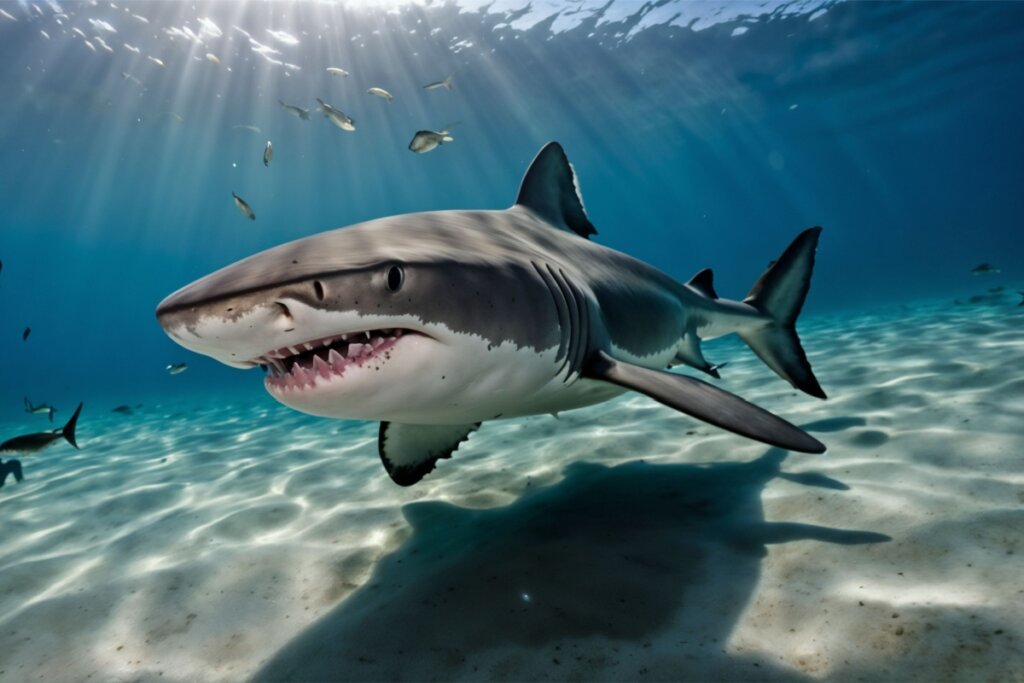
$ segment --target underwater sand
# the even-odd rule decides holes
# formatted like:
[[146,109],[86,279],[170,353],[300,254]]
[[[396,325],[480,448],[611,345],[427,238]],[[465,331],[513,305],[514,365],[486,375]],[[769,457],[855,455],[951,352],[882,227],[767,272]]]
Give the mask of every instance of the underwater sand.
[[[300,415],[274,404],[253,379],[253,400],[221,406],[217,398],[144,407],[129,417],[88,401],[79,427],[80,452],[64,444],[23,460],[26,479],[0,488],[0,679],[5,681],[318,679],[685,680],[1021,680],[1024,663],[1024,544],[1024,310],[1008,299],[991,305],[931,307],[808,320],[800,329],[829,401],[796,394],[735,341],[707,345],[711,362],[726,362],[722,385],[804,426],[830,446],[826,455],[787,454],[698,423],[637,395],[567,414],[488,423],[422,483],[406,490],[390,483],[377,458],[375,424],[334,422]],[[43,428],[45,417],[0,423],[4,434]]]

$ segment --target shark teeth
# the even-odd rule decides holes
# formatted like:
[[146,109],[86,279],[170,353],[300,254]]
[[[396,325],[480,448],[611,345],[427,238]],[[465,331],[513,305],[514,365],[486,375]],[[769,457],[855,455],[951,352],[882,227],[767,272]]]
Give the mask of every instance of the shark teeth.
[[371,359],[381,356],[402,336],[413,331],[397,328],[367,330],[308,341],[276,349],[252,360],[253,364],[265,365],[269,373],[266,379],[267,386],[279,390],[303,390],[342,375],[352,365],[361,366]]

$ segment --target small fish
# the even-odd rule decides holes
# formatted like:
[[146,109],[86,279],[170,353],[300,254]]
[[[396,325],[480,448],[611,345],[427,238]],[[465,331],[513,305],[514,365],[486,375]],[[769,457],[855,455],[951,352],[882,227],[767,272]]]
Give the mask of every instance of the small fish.
[[186,371],[188,367],[186,363],[181,363],[177,364],[171,364],[166,366],[165,370],[171,375],[175,375],[180,374]]
[[389,92],[381,88],[376,87],[372,87],[368,89],[367,93],[373,95],[380,97],[388,101],[389,105],[394,98]]
[[444,88],[450,91],[453,90],[453,82],[454,76],[450,75],[442,81],[433,82],[423,86],[423,89],[428,90],[432,90],[442,88]]
[[[236,193],[232,192],[233,199],[240,212],[245,216],[251,220],[255,220],[255,215],[252,209],[247,202],[237,195]],[[183,363],[181,367],[185,367]]]
[[326,70],[327,73],[333,76],[344,77],[348,77],[350,73],[341,68],[335,67],[327,67]]
[[120,405],[111,410],[113,412],[118,413],[126,415],[133,415],[133,407],[126,405]]
[[1019,302],[1018,306],[1024,306],[1024,291],[1019,291],[1017,292],[1022,298],[1023,299]]
[[32,414],[47,414],[51,423],[53,420],[53,415],[56,410],[55,408],[46,404],[33,405],[28,397],[24,397],[25,412]]
[[26,341],[29,337],[31,333],[31,327],[26,327],[22,333],[22,337],[23,341]]
[[288,104],[281,100],[279,100],[279,104],[289,113],[303,120],[309,120],[309,110],[303,109],[297,106]]
[[445,143],[451,142],[455,139],[449,134],[447,130],[439,131],[421,130],[416,132],[408,147],[410,151],[419,154],[425,153],[433,150]]
[[987,263],[982,263],[972,269],[971,273],[975,275],[984,274],[997,274],[1001,272],[1000,270],[991,264],[986,262]]
[[273,157],[273,149],[272,144],[270,140],[267,140],[265,148],[263,154],[263,163],[267,168]]
[[47,432],[34,433],[15,437],[0,444],[0,452],[37,453],[62,438],[66,440],[75,448],[79,448],[76,439],[75,432],[77,421],[84,405],[80,402],[73,415],[63,428]]
[[233,129],[242,129],[249,130],[255,133],[260,134],[262,130],[256,126],[252,125],[244,124],[240,124],[232,126]]
[[136,84],[141,86],[142,84],[140,80],[134,76],[126,72],[122,71],[121,74],[123,80],[128,80],[133,82]]
[[147,59],[152,62],[158,66],[163,67],[165,66],[164,62],[160,59],[155,57],[149,56],[147,56]]
[[988,292],[994,294],[998,294],[1004,291],[1004,287],[1002,286],[997,286],[988,289]]
[[211,53],[206,53],[205,56],[206,59],[211,62],[218,65],[221,63],[219,58],[215,54]]
[[329,119],[332,123],[341,129],[347,131],[355,131],[355,125],[354,121],[344,113],[328,104],[317,98],[318,105],[325,117]]
[[96,52],[96,48],[95,47],[89,40],[85,40],[84,43],[91,51]]
[[184,117],[179,114],[174,112],[168,111],[163,113],[172,118],[177,122],[180,123],[184,122]]
[[6,11],[2,9],[0,9],[0,16],[1,16],[12,21],[17,21],[17,19],[12,15]]

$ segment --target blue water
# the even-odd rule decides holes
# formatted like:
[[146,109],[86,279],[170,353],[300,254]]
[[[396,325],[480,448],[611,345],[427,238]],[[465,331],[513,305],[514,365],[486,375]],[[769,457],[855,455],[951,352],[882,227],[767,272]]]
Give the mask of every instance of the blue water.
[[[459,7],[454,4],[365,8],[311,3],[155,3],[119,7],[74,4],[49,5],[3,4],[16,21],[0,17],[0,161],[1,354],[7,359],[0,408],[17,412],[24,394],[65,405],[89,396],[132,397],[186,391],[261,391],[255,373],[237,373],[176,348],[156,326],[153,310],[162,297],[205,273],[278,243],[369,218],[419,210],[508,206],[529,160],[545,140],[560,140],[578,171],[586,205],[603,243],[628,252],[684,280],[701,267],[714,267],[720,294],[738,298],[795,233],[811,224],[825,227],[806,315],[984,292],[969,270],[983,260],[996,263],[1007,283],[1021,280],[1024,248],[1020,219],[1024,166],[1024,6],[1017,3],[802,3],[780,6],[614,2],[609,8]],[[310,109],[319,96],[350,114],[358,132],[344,133],[314,114],[309,122],[293,118],[277,105],[278,98]],[[454,143],[420,156],[405,149],[414,130],[456,122]],[[202,45],[165,32],[175,26],[200,32],[199,17],[211,18],[223,35],[204,34]],[[113,48],[91,51],[70,27],[80,25]],[[246,221],[230,201],[233,190],[251,202],[258,220]],[[454,73],[455,91],[423,91],[422,86]],[[163,366],[184,360],[192,366],[186,375],[167,377]],[[364,93],[372,85],[394,93],[392,105]],[[267,138],[274,142],[275,160],[265,169],[260,156]],[[343,80],[324,73],[327,65],[342,66],[353,74]],[[257,54],[240,28],[277,54]],[[277,41],[267,29],[286,31],[298,44]],[[116,33],[88,24],[88,19],[108,21]]]
[[[1024,404],[1020,291],[1024,289],[1024,3],[755,2],[454,0],[447,2],[0,2],[0,440],[51,427],[45,416],[23,413],[23,397],[57,406],[56,427],[84,400],[77,451],[62,441],[41,454],[20,456],[26,478],[0,480],[0,680],[505,680],[1009,680],[1020,676],[1024,625],[1018,606]],[[828,446],[827,454],[787,453],[698,422],[634,393],[584,410],[489,422],[415,487],[396,487],[380,466],[377,424],[310,417],[277,404],[264,392],[259,371],[240,372],[186,351],[166,338],[153,315],[162,298],[205,274],[277,244],[362,220],[412,211],[509,206],[530,159],[546,141],[559,140],[575,167],[597,241],[648,261],[682,281],[711,266],[719,294],[736,300],[801,229],[824,226],[813,281],[798,329],[828,401],[795,392],[734,337],[706,345],[710,362],[727,364],[720,384],[804,428]],[[289,115],[277,100],[312,109],[318,96],[352,116],[357,131],[344,133],[315,113],[305,122]],[[454,141],[421,156],[406,149],[415,130],[450,125]],[[232,191],[252,204],[255,222],[239,214]],[[451,74],[455,90],[422,88]],[[379,86],[395,95],[390,104],[365,92]],[[164,367],[184,361],[190,369],[172,377]],[[971,274],[983,262],[1000,272]],[[269,138],[274,161],[261,162]]]

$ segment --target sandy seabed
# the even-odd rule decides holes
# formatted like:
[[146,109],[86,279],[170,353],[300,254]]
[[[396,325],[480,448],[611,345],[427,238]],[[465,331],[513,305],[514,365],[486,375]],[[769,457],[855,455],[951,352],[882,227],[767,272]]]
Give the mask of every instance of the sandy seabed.
[[[219,406],[214,398],[146,404],[132,415],[109,413],[111,406],[87,405],[79,426],[80,452],[64,444],[22,460],[26,480],[0,488],[0,679],[5,681],[432,680],[1024,680],[1024,323],[1024,309],[1006,301],[974,306],[937,306],[809,320],[800,330],[829,399],[826,403],[796,393],[737,343],[709,344],[711,362],[729,361],[720,384],[802,425],[830,446],[826,455],[790,454],[720,432],[636,395],[567,414],[488,423],[422,483],[406,490],[390,483],[376,455],[376,426],[303,417],[255,394],[252,401]],[[3,437],[45,427],[45,416],[2,423]]]

